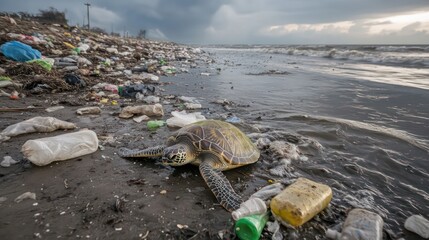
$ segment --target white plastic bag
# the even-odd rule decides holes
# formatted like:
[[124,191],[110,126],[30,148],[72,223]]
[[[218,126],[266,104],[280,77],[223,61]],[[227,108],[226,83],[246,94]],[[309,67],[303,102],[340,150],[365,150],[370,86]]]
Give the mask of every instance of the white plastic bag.
[[47,165],[55,161],[67,160],[95,152],[98,148],[98,139],[96,133],[90,130],[84,130],[76,132],[60,135],[54,137],[50,137],[32,140],[29,140],[23,145],[21,150],[25,157],[30,160],[33,164],[40,166]]
[[406,229],[419,235],[423,238],[428,239],[429,237],[429,220],[425,219],[423,216],[419,215],[413,215],[406,219],[405,225],[404,225]]
[[0,133],[0,142],[5,141],[10,139],[10,137],[15,136],[26,133],[41,132],[51,132],[60,129],[72,129],[77,128],[75,124],[60,120],[53,117],[35,117],[25,121],[14,124],[9,126]]
[[199,121],[206,120],[206,119],[202,114],[201,116],[201,112],[188,113],[184,110],[180,112],[176,111],[170,113],[174,116],[173,117],[166,120],[167,126],[170,127],[182,127],[189,124]]

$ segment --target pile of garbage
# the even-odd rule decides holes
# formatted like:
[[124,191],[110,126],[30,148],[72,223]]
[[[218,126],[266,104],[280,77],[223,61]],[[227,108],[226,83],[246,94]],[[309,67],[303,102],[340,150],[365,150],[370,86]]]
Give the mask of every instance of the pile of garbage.
[[[124,38],[95,33],[80,28],[56,24],[46,25],[31,21],[15,19],[3,15],[0,19],[0,96],[5,96],[16,99],[29,95],[60,92],[87,89],[95,90],[97,93],[105,91],[132,98],[136,97],[136,93],[154,92],[155,88],[146,85],[159,85],[160,76],[188,72],[190,68],[196,67],[198,61],[209,61],[201,49],[182,46],[175,43],[151,41],[143,39],[129,38]],[[105,97],[100,93],[99,98]]]

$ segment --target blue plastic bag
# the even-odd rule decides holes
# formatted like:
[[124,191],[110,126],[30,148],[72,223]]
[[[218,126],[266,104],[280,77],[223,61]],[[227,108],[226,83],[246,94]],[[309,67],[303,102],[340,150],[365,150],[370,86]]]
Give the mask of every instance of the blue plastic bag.
[[15,61],[24,62],[36,59],[40,59],[41,58],[41,54],[38,50],[34,49],[30,46],[25,44],[18,41],[12,41],[4,43],[0,46],[0,50],[7,58],[15,60]]

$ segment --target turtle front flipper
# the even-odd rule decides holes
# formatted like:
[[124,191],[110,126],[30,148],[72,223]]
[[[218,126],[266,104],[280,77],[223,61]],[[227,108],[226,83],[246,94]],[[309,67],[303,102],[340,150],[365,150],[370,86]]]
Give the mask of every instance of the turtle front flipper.
[[199,167],[200,173],[215,196],[220,204],[226,209],[231,212],[237,209],[240,205],[242,201],[240,196],[234,191],[230,183],[222,172],[218,169],[214,168],[216,161],[212,159],[202,159],[201,158],[202,162]]
[[133,150],[125,148],[120,148],[118,154],[120,157],[129,158],[145,157],[149,158],[160,157],[164,154],[163,153],[165,147],[164,145],[160,145],[158,146],[157,146],[149,148],[142,150]]

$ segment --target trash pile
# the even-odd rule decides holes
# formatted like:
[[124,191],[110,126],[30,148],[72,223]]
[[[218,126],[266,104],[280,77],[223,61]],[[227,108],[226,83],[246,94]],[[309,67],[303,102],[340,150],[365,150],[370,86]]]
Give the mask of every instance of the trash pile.
[[94,33],[75,27],[64,26],[56,24],[48,25],[22,20],[15,19],[5,16],[0,18],[0,95],[15,99],[31,95],[78,90],[91,92],[90,98],[97,101],[107,101],[102,99],[135,98],[148,102],[154,102],[156,99],[146,99],[147,95],[155,95],[156,85],[165,84],[159,82],[160,76],[187,72],[197,66],[197,61],[209,61],[198,48],[194,49],[169,42],[160,42],[131,38],[125,38]]

